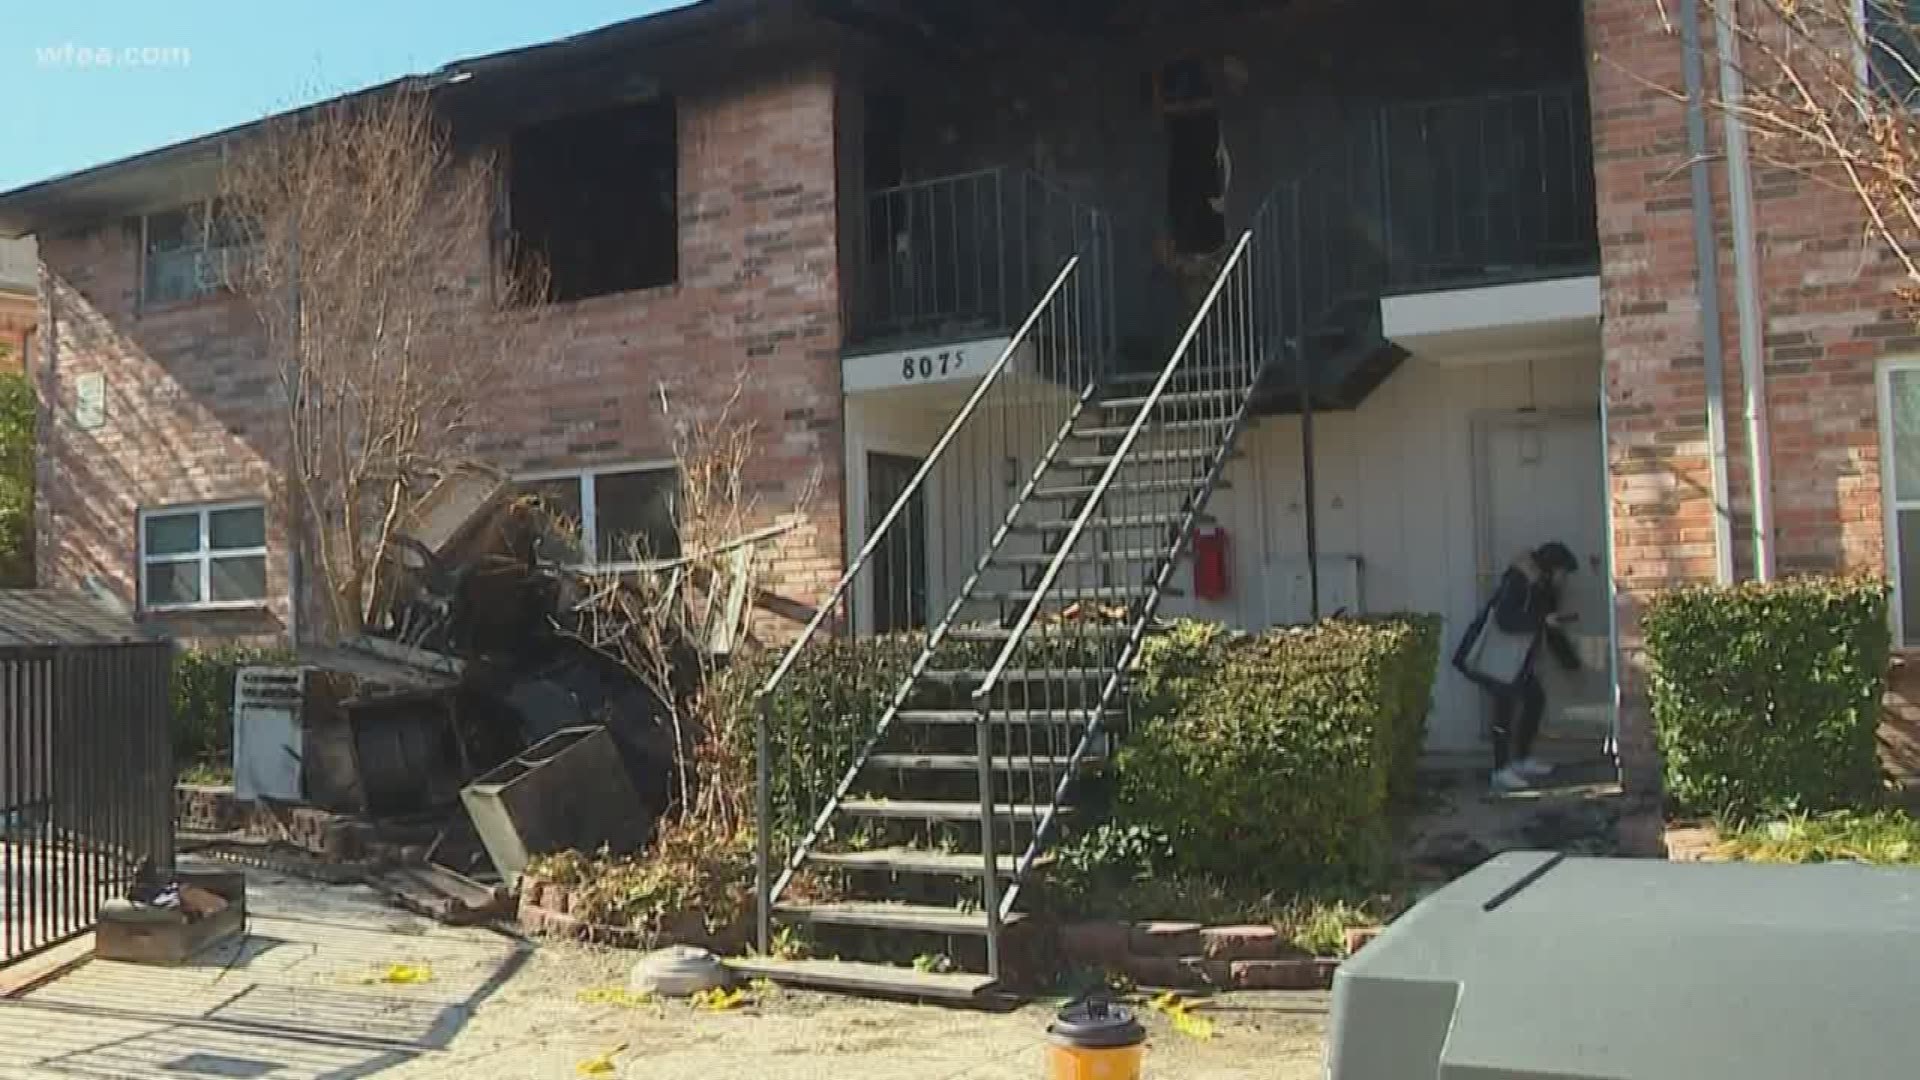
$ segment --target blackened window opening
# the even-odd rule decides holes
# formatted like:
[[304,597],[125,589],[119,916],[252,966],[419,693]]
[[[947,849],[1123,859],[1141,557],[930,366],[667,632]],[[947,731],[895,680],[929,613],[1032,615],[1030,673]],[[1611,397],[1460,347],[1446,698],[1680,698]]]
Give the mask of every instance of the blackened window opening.
[[1208,71],[1199,62],[1184,62],[1164,68],[1158,81],[1160,107],[1164,116],[1168,156],[1168,222],[1175,250],[1182,254],[1207,254],[1224,247],[1227,233],[1223,205],[1225,181],[1221,155],[1221,125]]
[[516,133],[512,140],[509,179],[509,212],[518,255],[545,265],[548,299],[560,302],[672,284],[678,277],[678,154],[676,113],[672,98],[566,116]]

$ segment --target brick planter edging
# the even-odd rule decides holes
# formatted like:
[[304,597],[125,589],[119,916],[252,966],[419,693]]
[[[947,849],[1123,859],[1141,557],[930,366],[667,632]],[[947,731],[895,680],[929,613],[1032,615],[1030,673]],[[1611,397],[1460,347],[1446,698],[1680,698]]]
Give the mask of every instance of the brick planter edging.
[[[1275,927],[1264,925],[1209,926],[1188,922],[1155,921],[1138,923],[1092,922],[1065,924],[1059,928],[1059,952],[1070,965],[1121,972],[1142,986],[1179,989],[1242,990],[1305,990],[1330,988],[1341,959],[1308,955],[1283,938]],[[1379,932],[1375,927],[1348,931],[1346,946],[1349,955]]]
[[521,879],[517,917],[521,930],[531,936],[549,936],[626,949],[650,950],[679,945],[701,946],[721,955],[731,955],[743,948],[747,940],[747,926],[730,927],[717,934],[709,932],[700,913],[685,913],[664,926],[652,929],[596,923],[574,912],[584,910],[569,886],[528,876]]

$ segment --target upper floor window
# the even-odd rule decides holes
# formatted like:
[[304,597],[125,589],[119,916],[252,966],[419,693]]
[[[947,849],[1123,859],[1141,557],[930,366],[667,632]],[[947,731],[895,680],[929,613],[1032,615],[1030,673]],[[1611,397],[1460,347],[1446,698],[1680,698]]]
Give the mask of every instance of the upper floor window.
[[525,478],[521,482],[522,489],[539,497],[549,510],[577,527],[577,545],[560,555],[573,564],[599,569],[631,569],[646,561],[673,559],[681,554],[676,511],[680,482],[678,470],[669,464],[580,470]]
[[140,516],[141,604],[149,610],[186,610],[255,605],[266,598],[266,541],[264,505],[257,503],[232,503],[216,505],[143,511]]
[[566,116],[518,131],[510,141],[508,216],[517,251],[544,263],[550,300],[564,301],[673,284],[678,278],[678,138],[676,109],[670,97]]
[[141,220],[142,246],[142,302],[148,304],[163,304],[195,298],[222,288],[239,244],[219,213],[216,202],[201,202],[177,209],[145,215]]
[[1873,86],[1906,103],[1914,102],[1920,79],[1915,76],[1920,70],[1920,0],[1863,0],[1865,39],[1868,52],[1868,68]]

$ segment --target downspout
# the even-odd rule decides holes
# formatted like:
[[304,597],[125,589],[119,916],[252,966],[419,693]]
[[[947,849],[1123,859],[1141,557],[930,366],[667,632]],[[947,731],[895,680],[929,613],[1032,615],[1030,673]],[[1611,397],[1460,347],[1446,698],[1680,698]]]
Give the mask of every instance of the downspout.
[[[1752,491],[1755,575],[1759,581],[1770,581],[1775,577],[1776,564],[1772,491],[1770,427],[1766,403],[1762,321],[1758,298],[1756,234],[1746,127],[1734,108],[1728,106],[1723,113],[1728,169],[1739,342]],[[1744,80],[1739,65],[1739,39],[1729,8],[1733,0],[1725,0],[1716,10],[1716,36],[1719,47],[1721,92],[1729,106],[1744,98]]]
[[1684,47],[1684,74],[1693,232],[1697,271],[1705,388],[1716,581],[1726,585],[1734,580],[1733,541],[1730,503],[1727,423],[1724,408],[1724,366],[1718,261],[1708,155],[1699,0],[1682,0],[1680,14]]

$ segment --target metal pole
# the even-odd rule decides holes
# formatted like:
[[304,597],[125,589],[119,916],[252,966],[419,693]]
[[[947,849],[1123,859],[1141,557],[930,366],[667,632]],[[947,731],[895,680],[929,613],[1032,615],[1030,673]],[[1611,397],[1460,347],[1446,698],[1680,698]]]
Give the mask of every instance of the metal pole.
[[[1309,584],[1310,620],[1317,623],[1320,618],[1320,587],[1318,565],[1317,513],[1313,429],[1313,407],[1310,363],[1308,358],[1310,318],[1299,299],[1302,295],[1302,284],[1298,270],[1301,260],[1297,259],[1294,286],[1296,324],[1294,331],[1299,402],[1301,410],[1301,443],[1303,492],[1305,519],[1305,546]],[[1302,234],[1299,202],[1297,191],[1293,209],[1293,231],[1298,248]]]
[[990,726],[990,706],[983,701],[978,708],[977,733],[977,770],[980,788],[981,826],[981,844],[983,855],[982,901],[987,924],[986,939],[989,975],[997,980],[1001,976],[1000,955],[1000,918],[998,898],[997,859],[994,831],[994,795],[992,783],[992,738]]
[[756,820],[755,857],[756,889],[756,925],[759,951],[764,956],[771,955],[771,844],[772,816],[770,744],[770,704],[764,695],[756,705]]

